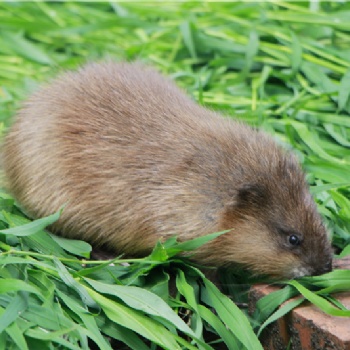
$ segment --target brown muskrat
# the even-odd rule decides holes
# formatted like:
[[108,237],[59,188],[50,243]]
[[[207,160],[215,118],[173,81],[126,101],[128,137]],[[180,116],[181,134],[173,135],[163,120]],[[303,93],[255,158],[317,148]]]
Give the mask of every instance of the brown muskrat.
[[277,145],[271,136],[200,106],[193,101],[170,80],[140,63],[108,63],[88,64],[77,71],[65,73],[35,93],[25,102],[5,140],[4,149],[4,166],[10,190],[31,216],[40,217],[53,213],[66,204],[60,219],[52,227],[53,231],[68,237],[83,239],[97,246],[103,245],[118,253],[134,256],[148,255],[158,240],[163,241],[173,235],[178,236],[179,240],[186,240],[221,230],[230,230],[197,250],[192,258],[201,264],[218,267],[239,264],[250,269],[253,273],[288,278],[323,273],[331,270],[331,246],[301,169],[295,157]]

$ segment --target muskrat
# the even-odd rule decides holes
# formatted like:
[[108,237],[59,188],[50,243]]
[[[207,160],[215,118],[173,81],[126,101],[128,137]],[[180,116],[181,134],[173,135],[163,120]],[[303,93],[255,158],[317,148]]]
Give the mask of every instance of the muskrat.
[[130,256],[141,256],[149,253],[159,240],[163,241],[175,234],[179,240],[187,240],[217,231],[230,230],[197,250],[191,259],[206,266],[222,267],[238,264],[257,274],[288,278],[324,273],[331,270],[331,247],[326,231],[311,195],[303,173],[295,157],[276,144],[272,137],[247,125],[204,108],[193,101],[169,79],[141,63],[121,63],[105,62],[88,64],[75,72],[66,72],[35,93],[25,102],[5,140],[4,147],[4,167],[10,191],[32,217],[40,217],[53,213],[66,204],[59,220],[52,227],[53,231],[68,237],[82,239]]

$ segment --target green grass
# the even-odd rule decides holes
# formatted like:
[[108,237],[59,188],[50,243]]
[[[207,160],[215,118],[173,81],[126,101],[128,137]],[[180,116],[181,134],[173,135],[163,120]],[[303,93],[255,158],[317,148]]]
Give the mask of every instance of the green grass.
[[[306,171],[312,191],[332,237],[336,253],[350,254],[350,59],[350,3],[334,2],[270,2],[204,3],[196,2],[60,3],[26,2],[0,3],[0,122],[4,133],[21,101],[39,84],[65,69],[74,68],[85,62],[107,58],[119,60],[142,60],[170,76],[200,103],[263,129],[276,136],[277,140],[297,153]],[[207,280],[197,268],[186,261],[176,258],[175,253],[203,244],[203,240],[181,244],[173,240],[158,245],[148,258],[129,260],[119,257],[113,262],[87,261],[91,248],[87,243],[54,237],[43,230],[56,216],[30,223],[10,196],[3,192],[0,197],[0,349],[90,349],[92,342],[100,349],[122,348],[121,343],[132,349],[220,349],[257,349],[261,348],[256,335],[267,325],[306,299],[331,315],[349,317],[350,313],[329,294],[335,291],[350,290],[350,271],[338,270],[323,276],[303,278],[296,281],[285,281],[285,287],[260,301],[256,313],[250,318]],[[226,275],[227,291],[238,301],[245,301],[246,297],[242,278]],[[276,312],[277,307],[290,297],[301,293],[304,299],[286,304]]]

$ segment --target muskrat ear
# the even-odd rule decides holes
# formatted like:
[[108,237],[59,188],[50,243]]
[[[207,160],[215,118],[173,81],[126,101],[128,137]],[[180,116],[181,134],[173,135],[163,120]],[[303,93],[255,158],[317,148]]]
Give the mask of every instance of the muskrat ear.
[[266,188],[263,186],[259,184],[247,184],[238,189],[237,202],[238,206],[247,206],[262,205],[265,201],[266,203],[267,197]]

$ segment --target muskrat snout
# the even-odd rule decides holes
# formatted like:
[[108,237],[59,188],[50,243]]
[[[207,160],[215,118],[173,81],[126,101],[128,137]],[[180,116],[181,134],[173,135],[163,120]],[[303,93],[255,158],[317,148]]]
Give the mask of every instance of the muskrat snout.
[[315,270],[312,274],[312,275],[316,276],[324,274],[332,271],[333,267],[332,266],[332,259],[328,259],[330,260],[320,268]]

